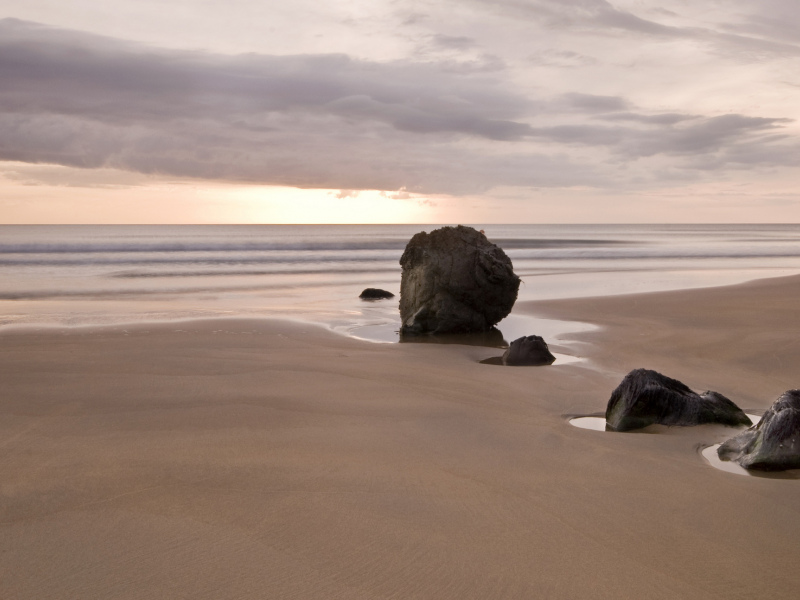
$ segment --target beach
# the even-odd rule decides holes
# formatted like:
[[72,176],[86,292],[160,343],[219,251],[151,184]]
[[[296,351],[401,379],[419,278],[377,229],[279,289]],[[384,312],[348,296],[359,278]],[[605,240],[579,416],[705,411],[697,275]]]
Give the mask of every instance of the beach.
[[784,390],[800,387],[800,320],[797,309],[800,276],[791,276],[722,287],[631,295],[518,302],[514,313],[597,325],[596,329],[570,333],[550,343],[555,351],[585,357],[585,362],[519,369],[478,363],[502,351],[478,346],[426,344],[379,344],[352,338],[313,323],[265,318],[231,318],[72,327],[10,327],[0,330],[1,582],[4,597],[19,599],[92,598],[364,598],[704,598],[794,597],[800,579],[794,562],[800,536],[800,481],[735,475],[714,469],[698,454],[701,448],[731,437],[736,430],[715,425],[624,434],[583,430],[569,425],[568,416],[602,413],[611,392],[631,368],[654,368],[698,390],[716,389],[747,410],[764,411]]

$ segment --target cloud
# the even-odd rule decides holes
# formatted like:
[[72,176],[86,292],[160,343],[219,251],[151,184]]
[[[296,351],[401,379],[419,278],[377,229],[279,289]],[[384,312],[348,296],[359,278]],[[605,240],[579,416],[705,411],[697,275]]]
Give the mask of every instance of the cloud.
[[[800,36],[798,27],[800,16],[795,0],[770,0],[768,8],[759,3],[758,12],[745,17],[741,23],[720,23],[698,26],[664,24],[652,19],[642,17],[630,11],[618,8],[606,0],[471,0],[487,10],[517,19],[522,18],[539,22],[550,30],[574,30],[585,34],[608,35],[620,32],[631,33],[646,37],[662,39],[689,40],[710,45],[729,54],[747,55],[753,58],[768,56],[800,56]],[[648,12],[670,18],[678,15],[662,9]],[[765,12],[773,16],[764,17]]]
[[442,34],[432,34],[430,38],[431,43],[436,46],[444,49],[453,50],[468,50],[478,46],[476,40],[470,37],[462,36],[453,36]]
[[579,93],[569,93],[563,95],[560,100],[565,105],[580,111],[592,113],[601,112],[599,113],[625,110],[631,107],[629,103],[623,98],[616,96],[604,96]]
[[[0,20],[0,160],[53,164],[90,169],[106,168],[139,173],[342,190],[338,194],[353,194],[365,189],[398,190],[407,194],[475,194],[500,186],[544,187],[575,186],[616,187],[629,177],[619,165],[645,159],[678,160],[671,168],[695,171],[700,163],[710,169],[743,168],[748,164],[785,164],[797,144],[784,130],[788,120],[731,115],[713,116],[647,110],[618,95],[597,95],[579,91],[547,97],[535,96],[514,85],[512,74],[478,68],[476,62],[416,60],[370,61],[342,54],[306,55],[225,54],[170,50],[10,19]],[[436,42],[456,49],[473,47],[472,38],[439,35]],[[594,15],[597,2],[571,3],[576,13]],[[686,165],[688,156],[702,157]]]
[[599,61],[595,58],[591,57],[570,50],[546,49],[531,55],[526,60],[532,64],[550,67],[567,68],[573,68],[598,65]]
[[330,192],[336,199],[354,198],[358,197],[360,190],[339,190],[339,192]]

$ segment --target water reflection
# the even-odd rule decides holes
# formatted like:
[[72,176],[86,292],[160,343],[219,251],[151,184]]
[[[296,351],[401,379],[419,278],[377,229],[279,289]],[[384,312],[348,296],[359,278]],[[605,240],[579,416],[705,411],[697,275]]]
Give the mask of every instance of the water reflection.
[[[581,362],[585,360],[584,358],[575,356],[551,352],[551,354],[556,358],[555,362],[549,365],[538,365],[541,366],[557,366],[574,363]],[[488,358],[478,362],[481,364],[503,366],[502,356]],[[521,366],[532,366],[530,365],[518,365]]]
[[[509,315],[490,331],[464,334],[401,336],[399,332],[400,326],[397,307],[387,303],[372,310],[367,314],[360,312],[353,317],[370,317],[374,319],[373,324],[355,325],[335,324],[334,330],[368,341],[386,343],[418,343],[457,344],[501,348],[508,348],[509,342],[521,337],[534,334],[542,336],[546,341],[557,340],[561,335],[594,330],[596,326],[586,323],[539,318],[526,315]],[[582,359],[567,355],[558,355],[560,365]]]

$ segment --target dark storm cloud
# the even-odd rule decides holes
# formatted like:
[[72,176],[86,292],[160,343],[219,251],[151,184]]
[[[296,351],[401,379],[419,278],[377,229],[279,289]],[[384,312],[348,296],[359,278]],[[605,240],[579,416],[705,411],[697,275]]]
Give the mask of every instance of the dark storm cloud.
[[782,119],[761,119],[735,115],[712,117],[672,113],[648,114],[621,97],[573,93],[547,99],[529,97],[515,90],[499,73],[443,62],[372,62],[341,55],[229,55],[156,49],[102,37],[6,19],[0,22],[0,159],[90,168],[108,167],[137,172],[317,188],[398,190],[432,193],[479,193],[498,185],[523,186],[615,185],[613,172],[601,176],[590,160],[569,158],[576,147],[599,151],[598,166],[607,155],[617,161],[656,156],[673,157],[701,156],[710,169],[746,165],[750,154],[759,165],[773,156],[779,164],[792,153],[792,142],[781,138]]

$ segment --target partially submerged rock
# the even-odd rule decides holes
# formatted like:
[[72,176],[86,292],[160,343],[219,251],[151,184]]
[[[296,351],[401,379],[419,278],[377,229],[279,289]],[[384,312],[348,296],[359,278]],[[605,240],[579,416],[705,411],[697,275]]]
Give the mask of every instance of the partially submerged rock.
[[394,294],[388,291],[376,288],[367,288],[360,294],[359,298],[367,300],[386,299],[393,298]]
[[509,366],[533,366],[550,365],[555,361],[555,357],[550,352],[547,344],[542,337],[534,335],[519,338],[513,341],[502,357],[502,364]]
[[720,460],[735,462],[748,469],[771,471],[800,468],[800,390],[789,390],[782,395],[764,414],[759,423],[723,443],[717,450]]
[[700,395],[694,392],[681,382],[663,375],[655,371],[644,369],[637,369],[630,372],[612,393],[606,412],[606,423],[609,428],[616,431],[624,431],[641,428],[654,424],[673,426],[690,426],[713,423],[730,426],[751,425],[752,423],[742,410],[731,401],[717,392],[708,391]]
[[430,233],[422,232],[412,236],[400,260],[402,271],[400,308],[402,323],[401,332],[406,335],[459,333],[488,330],[510,313],[517,296],[520,280],[513,270],[511,260],[498,246],[489,242],[483,234],[470,227],[443,227]]

